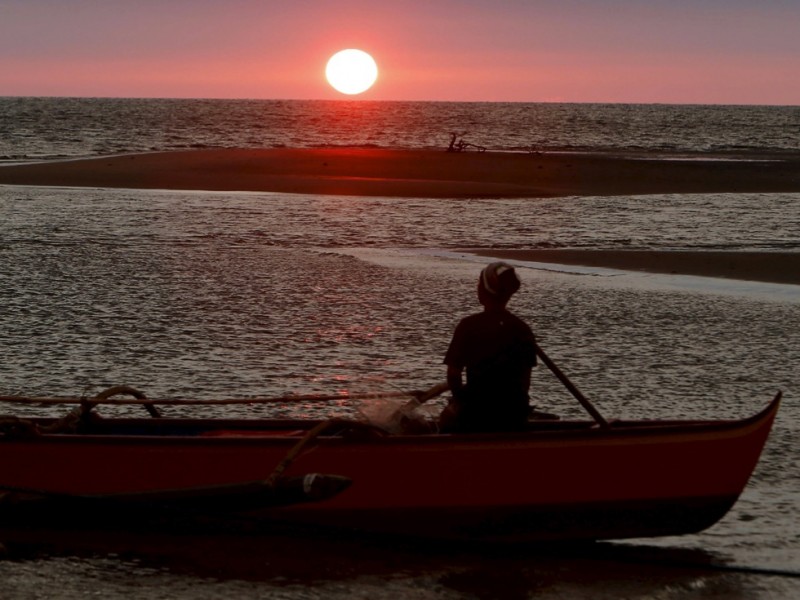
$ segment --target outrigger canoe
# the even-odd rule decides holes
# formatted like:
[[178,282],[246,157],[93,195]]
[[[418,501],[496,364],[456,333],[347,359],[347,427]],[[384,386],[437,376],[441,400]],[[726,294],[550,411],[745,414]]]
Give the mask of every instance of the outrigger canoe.
[[689,534],[710,527],[726,514],[743,491],[759,459],[779,407],[780,394],[755,416],[739,420],[662,420],[628,421],[532,420],[526,430],[512,433],[395,434],[355,421],[163,418],[154,407],[159,402],[138,398],[156,416],[148,418],[99,418],[92,402],[84,401],[69,419],[7,419],[0,429],[0,523],[36,523],[56,515],[129,519],[138,516],[242,516],[264,525],[346,529],[372,533],[499,541],[589,540]]

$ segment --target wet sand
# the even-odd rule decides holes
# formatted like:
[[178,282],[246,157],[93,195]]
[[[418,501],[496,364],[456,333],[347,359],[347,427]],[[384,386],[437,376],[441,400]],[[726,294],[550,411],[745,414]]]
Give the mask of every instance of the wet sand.
[[[337,149],[224,149],[138,154],[76,160],[0,166],[0,184],[18,185],[266,192],[397,197],[449,198],[540,197],[659,194],[672,193],[713,193],[800,192],[800,156],[752,157],[748,160],[722,160],[712,157],[667,160],[605,155],[471,152],[451,153],[435,150]],[[571,250],[480,250],[479,254],[522,260],[784,283],[800,284],[800,253],[597,251]]]
[[607,268],[624,270],[724,278],[796,285],[800,284],[800,253],[784,252],[673,251],[617,250],[515,250],[481,249],[467,251],[473,254],[501,259]]
[[800,192],[800,156],[784,157],[780,160],[719,160],[707,157],[690,160],[664,160],[605,155],[474,152],[451,153],[434,150],[404,150],[339,148],[331,149],[225,149],[150,153],[0,167],[0,184],[93,187],[243,191],[430,198],[549,197],[580,195],[630,195],[634,194],[744,192]]

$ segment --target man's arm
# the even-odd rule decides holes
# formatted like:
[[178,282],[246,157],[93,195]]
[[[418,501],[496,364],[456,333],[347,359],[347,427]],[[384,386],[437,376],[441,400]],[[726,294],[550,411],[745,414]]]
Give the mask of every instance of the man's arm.
[[454,398],[458,399],[463,394],[464,388],[462,377],[463,369],[451,365],[447,365],[447,371],[446,376],[449,387]]

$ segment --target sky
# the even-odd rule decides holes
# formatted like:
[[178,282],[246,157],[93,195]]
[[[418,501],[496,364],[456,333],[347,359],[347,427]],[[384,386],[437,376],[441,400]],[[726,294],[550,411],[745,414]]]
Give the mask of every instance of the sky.
[[800,105],[800,0],[391,0],[0,0],[0,96],[158,97],[189,98],[327,99],[346,97],[330,88],[323,75],[329,56],[346,47],[369,51],[379,65],[377,84],[356,98],[383,100],[749,104]]

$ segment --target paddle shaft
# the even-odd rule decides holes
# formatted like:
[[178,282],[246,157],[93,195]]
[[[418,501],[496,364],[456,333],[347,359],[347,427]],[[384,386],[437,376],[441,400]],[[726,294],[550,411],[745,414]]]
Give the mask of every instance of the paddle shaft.
[[546,365],[568,390],[597,422],[603,428],[610,428],[609,424],[606,420],[593,405],[577,388],[552,360],[548,356],[537,344],[536,351],[538,355]]

